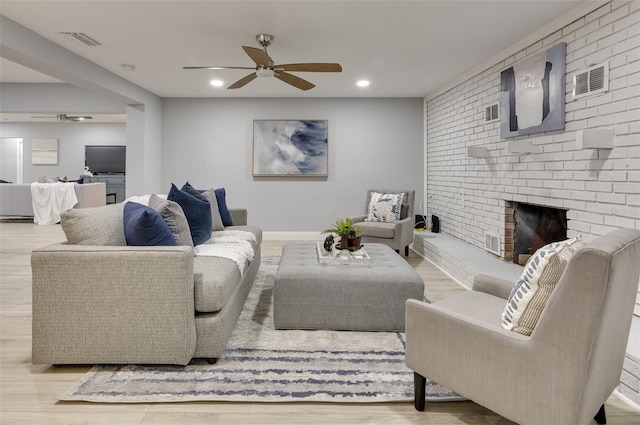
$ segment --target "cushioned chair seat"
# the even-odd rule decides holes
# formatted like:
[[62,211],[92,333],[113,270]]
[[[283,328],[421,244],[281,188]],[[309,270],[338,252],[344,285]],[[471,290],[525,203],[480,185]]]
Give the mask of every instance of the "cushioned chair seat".
[[368,237],[393,239],[395,232],[395,223],[371,222],[362,222],[357,224],[353,227],[358,227],[362,228],[362,237]]
[[446,298],[438,302],[438,307],[448,310],[453,314],[458,314],[466,316],[472,315],[474,320],[489,324],[494,324],[501,321],[501,315],[505,307],[505,300],[485,293],[474,291],[467,291],[455,297]]

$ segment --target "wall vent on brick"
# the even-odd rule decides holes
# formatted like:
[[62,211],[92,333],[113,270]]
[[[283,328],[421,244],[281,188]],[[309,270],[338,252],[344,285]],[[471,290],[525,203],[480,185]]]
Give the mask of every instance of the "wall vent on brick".
[[500,249],[500,238],[498,234],[490,232],[485,232],[485,250],[486,250],[498,256],[502,255],[501,254]]
[[500,119],[499,114],[499,105],[500,104],[496,103],[486,107],[484,116],[485,116],[484,122],[486,123],[496,121]]
[[573,98],[578,99],[587,96],[603,93],[608,91],[609,79],[609,64],[607,62],[601,64],[592,66],[575,74],[573,78]]

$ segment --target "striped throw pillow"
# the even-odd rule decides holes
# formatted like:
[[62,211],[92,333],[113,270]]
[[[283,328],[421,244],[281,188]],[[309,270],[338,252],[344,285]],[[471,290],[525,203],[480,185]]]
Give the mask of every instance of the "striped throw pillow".
[[504,311],[502,315],[502,328],[525,335],[530,335],[539,319],[548,299],[572,256],[584,245],[580,237],[552,243],[538,249],[526,264],[520,277],[510,294]]

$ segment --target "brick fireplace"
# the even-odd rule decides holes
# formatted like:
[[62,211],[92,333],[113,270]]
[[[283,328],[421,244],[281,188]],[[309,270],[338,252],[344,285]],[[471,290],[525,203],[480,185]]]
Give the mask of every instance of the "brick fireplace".
[[567,210],[541,205],[511,201],[505,201],[505,241],[504,260],[511,261],[517,264],[524,265],[528,259],[536,250],[549,243],[560,241],[567,239],[568,224],[567,219]]

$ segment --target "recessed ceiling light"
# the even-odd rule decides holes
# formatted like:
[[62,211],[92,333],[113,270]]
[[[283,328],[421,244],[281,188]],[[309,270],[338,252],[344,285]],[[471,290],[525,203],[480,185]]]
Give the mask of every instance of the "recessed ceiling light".
[[360,87],[368,87],[370,84],[371,83],[367,80],[360,80],[355,84]]
[[210,81],[210,85],[216,87],[220,87],[225,83],[221,80],[219,80],[215,79]]
[[121,66],[124,71],[133,71],[135,70],[135,66],[131,64],[122,64]]

